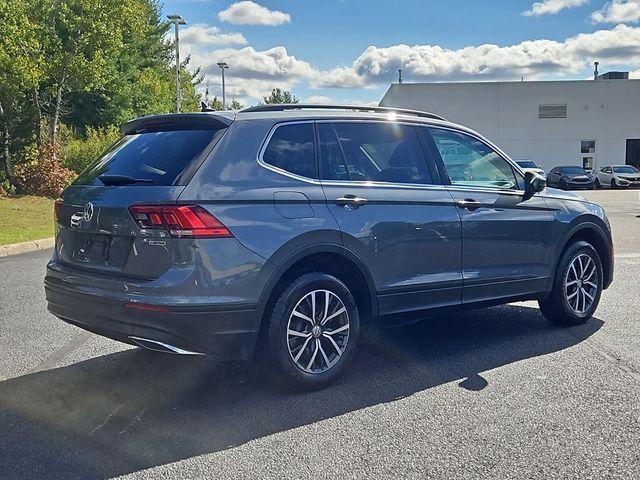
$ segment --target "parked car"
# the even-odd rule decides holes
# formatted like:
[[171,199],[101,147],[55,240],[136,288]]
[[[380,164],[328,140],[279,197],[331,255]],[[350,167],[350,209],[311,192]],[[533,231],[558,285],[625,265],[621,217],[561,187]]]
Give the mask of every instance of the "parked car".
[[265,105],[234,112],[159,115],[135,119],[122,127],[123,138],[78,176],[55,204],[56,246],[46,271],[45,286],[49,310],[64,321],[90,331],[151,350],[189,355],[210,354],[247,358],[255,355],[271,376],[301,388],[320,388],[347,371],[365,329],[518,300],[538,300],[543,316],[561,325],[583,324],[595,313],[602,291],[612,283],[614,262],[610,226],[602,208],[572,193],[546,188],[544,179],[532,172],[525,172],[495,145],[474,131],[428,113],[385,108],[296,105]]
[[559,188],[564,190],[573,189],[591,189],[595,188],[595,176],[591,173],[579,166],[559,166],[554,168],[547,174],[547,184],[550,186]]
[[596,174],[595,184],[597,188],[607,187],[614,188],[623,187],[640,186],[640,172],[634,166],[628,165],[611,165],[602,167]]
[[546,172],[541,168],[534,162],[530,160],[519,160],[515,162],[521,167],[523,171],[532,171],[544,177],[546,177]]

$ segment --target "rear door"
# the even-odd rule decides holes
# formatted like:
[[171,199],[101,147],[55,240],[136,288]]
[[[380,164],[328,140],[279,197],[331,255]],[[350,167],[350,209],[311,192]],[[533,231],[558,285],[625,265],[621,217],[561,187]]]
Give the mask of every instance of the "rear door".
[[156,118],[154,123],[136,123],[121,140],[85,170],[65,191],[57,207],[56,251],[58,259],[64,264],[83,270],[115,275],[144,278],[157,278],[176,263],[187,263],[191,254],[186,240],[172,237],[166,230],[142,230],[133,218],[128,207],[138,204],[174,204],[190,178],[210,152],[225,130],[226,125],[212,118],[192,119],[186,118],[176,121]]
[[468,303],[544,292],[553,270],[556,241],[554,237],[554,218],[543,197],[538,194],[528,199],[524,199],[524,178],[504,157],[481,139],[470,134],[452,129],[431,127],[430,132],[442,167],[446,172],[450,183],[447,187],[456,204],[462,220],[462,253],[463,303]]
[[342,232],[344,244],[363,259],[372,273],[378,294],[380,315],[396,314],[419,310],[430,307],[459,304],[461,300],[461,234],[460,219],[452,198],[438,180],[438,175],[428,157],[422,127],[393,122],[359,121],[320,121],[317,125],[320,160],[320,177],[330,211],[336,219]]

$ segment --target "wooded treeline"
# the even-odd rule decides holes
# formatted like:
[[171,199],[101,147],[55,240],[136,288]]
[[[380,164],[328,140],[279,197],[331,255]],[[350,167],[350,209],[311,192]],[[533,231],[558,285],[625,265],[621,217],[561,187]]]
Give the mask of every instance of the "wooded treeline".
[[[31,168],[61,169],[61,177],[72,175],[66,168],[77,171],[117,138],[119,124],[136,116],[174,111],[176,102],[174,46],[166,33],[171,26],[161,18],[160,5],[154,0],[0,0],[0,157],[2,161],[0,172],[0,185],[10,191],[14,186],[23,187],[24,170]],[[197,111],[200,98],[194,86],[201,80],[198,72],[192,73],[187,70],[188,57],[181,65],[182,111]]]

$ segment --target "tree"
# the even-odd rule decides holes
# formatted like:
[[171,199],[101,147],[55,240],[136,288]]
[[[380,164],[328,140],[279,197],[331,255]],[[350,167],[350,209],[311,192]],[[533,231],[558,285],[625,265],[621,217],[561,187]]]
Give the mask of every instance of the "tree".
[[245,108],[244,105],[235,99],[233,99],[229,107],[230,110],[241,110]]
[[233,99],[230,104],[224,107],[221,101],[215,96],[207,105],[210,109],[218,111],[225,110],[240,110],[244,108],[244,105],[237,100]]
[[7,179],[12,180],[12,142],[24,143],[32,140],[32,131],[27,125],[33,123],[26,98],[32,90],[36,87],[43,77],[43,58],[40,51],[40,42],[37,30],[29,17],[28,5],[21,0],[4,0],[0,5],[0,138],[4,174]]
[[265,104],[295,104],[299,103],[299,99],[295,95],[288,91],[278,88],[274,88],[269,96],[263,97]]
[[[170,24],[161,20],[161,8],[157,0],[4,0],[0,0],[0,156],[4,177],[11,178],[13,164],[28,160],[33,163],[40,156],[54,155],[71,140],[94,142],[90,132],[110,130],[117,125],[136,116],[174,111],[176,102],[174,44],[166,39]],[[193,74],[187,67],[190,61],[188,57],[180,66],[183,111],[198,111],[200,98],[195,86],[203,80],[198,68]],[[41,153],[34,156],[34,144]],[[60,134],[60,125],[64,125],[64,135]]]

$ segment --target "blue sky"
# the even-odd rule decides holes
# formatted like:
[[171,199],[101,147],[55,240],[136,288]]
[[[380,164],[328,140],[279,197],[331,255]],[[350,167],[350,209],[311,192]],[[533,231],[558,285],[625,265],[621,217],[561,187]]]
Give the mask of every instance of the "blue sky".
[[224,59],[231,66],[227,73],[227,99],[235,98],[245,104],[254,104],[275,86],[291,90],[303,101],[321,102],[377,103],[402,67],[405,82],[520,80],[521,75],[530,80],[590,77],[593,60],[600,61],[602,71],[625,68],[640,78],[640,0],[509,0],[398,0],[394,1],[360,0],[165,0],[162,12],[181,14],[189,23],[181,29],[181,55],[191,55],[191,67],[201,67],[211,96],[220,95],[220,74],[216,62]]

